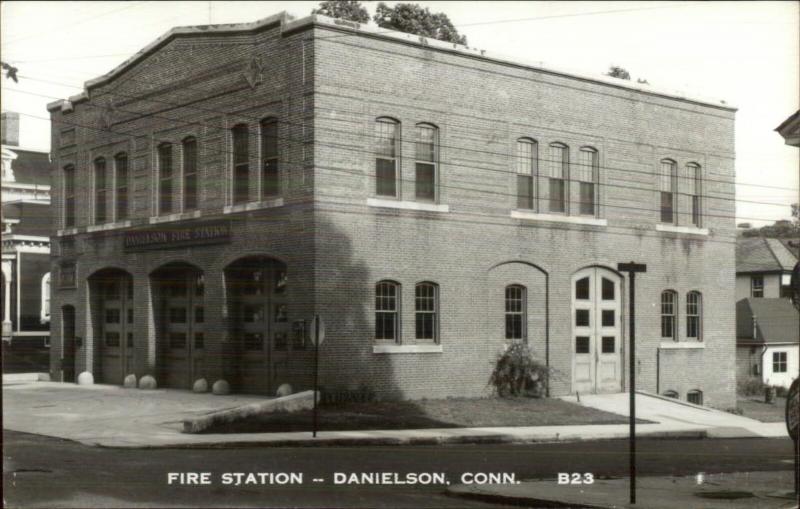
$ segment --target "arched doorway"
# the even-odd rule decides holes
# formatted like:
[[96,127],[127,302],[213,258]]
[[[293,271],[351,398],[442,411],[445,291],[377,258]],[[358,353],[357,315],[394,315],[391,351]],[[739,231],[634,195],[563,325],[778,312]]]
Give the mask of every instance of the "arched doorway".
[[612,271],[599,267],[590,267],[578,271],[572,278],[572,319],[573,392],[592,393],[620,392],[622,383],[622,325],[621,314],[622,306],[621,277]]
[[75,307],[67,305],[62,307],[61,314],[62,340],[62,382],[75,383],[75,346]]
[[256,256],[240,259],[228,266],[225,271],[226,287],[230,304],[231,332],[237,367],[235,384],[238,391],[259,394],[274,394],[276,365],[287,362],[290,326],[288,318],[287,279],[287,269],[285,264],[269,257]]
[[187,389],[191,388],[195,380],[205,376],[205,288],[203,272],[196,267],[185,263],[174,263],[163,266],[152,273],[153,305],[157,335],[157,345],[159,376],[159,384],[165,387]]
[[92,318],[95,344],[99,360],[99,372],[94,375],[97,382],[112,384],[122,384],[125,376],[134,372],[134,331],[133,280],[130,274],[120,269],[105,269],[95,273],[89,278],[90,292],[92,303]]

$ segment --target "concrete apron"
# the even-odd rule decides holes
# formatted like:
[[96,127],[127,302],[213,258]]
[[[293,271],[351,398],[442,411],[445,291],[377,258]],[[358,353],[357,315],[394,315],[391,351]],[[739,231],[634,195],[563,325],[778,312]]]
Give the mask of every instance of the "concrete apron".
[[[636,417],[665,424],[681,424],[706,429],[709,437],[719,438],[734,437],[762,437],[779,438],[788,437],[785,422],[763,423],[753,419],[714,409],[637,391],[636,398]],[[560,399],[624,416],[629,416],[629,392],[597,395],[580,395],[580,403],[575,396],[565,396]]]

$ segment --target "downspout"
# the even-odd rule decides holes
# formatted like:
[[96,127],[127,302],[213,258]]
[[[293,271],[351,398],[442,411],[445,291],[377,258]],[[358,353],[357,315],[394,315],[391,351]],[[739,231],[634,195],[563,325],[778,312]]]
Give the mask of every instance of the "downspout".
[[659,395],[661,394],[660,389],[660,352],[661,348],[659,345],[656,349],[656,394]]
[[545,315],[545,347],[546,349],[545,354],[546,368],[548,375],[548,382],[546,385],[546,397],[550,398],[550,380],[549,376],[550,372],[549,351],[549,337],[550,333],[549,322],[549,273],[545,273],[546,292],[545,299],[546,314]]

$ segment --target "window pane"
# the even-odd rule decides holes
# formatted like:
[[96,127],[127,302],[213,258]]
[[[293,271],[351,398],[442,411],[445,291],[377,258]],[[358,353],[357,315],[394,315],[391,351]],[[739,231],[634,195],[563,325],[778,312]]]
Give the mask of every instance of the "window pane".
[[196,174],[185,175],[184,203],[184,208],[187,210],[191,210],[197,208],[197,179]]
[[580,182],[580,214],[585,215],[595,215],[595,185],[592,183]]
[[575,326],[590,326],[590,314],[589,310],[579,309],[575,311]]
[[383,196],[396,196],[396,174],[395,172],[396,164],[395,160],[381,159],[376,159],[376,194]]
[[248,165],[245,164],[238,166],[234,169],[234,203],[241,203],[249,200],[249,170]]
[[186,333],[182,332],[170,332],[169,335],[169,342],[170,348],[177,349],[182,349],[186,347]]
[[160,187],[159,208],[159,212],[163,214],[172,212],[172,179],[161,180]]
[[573,176],[576,181],[591,183],[595,182],[596,178],[597,162],[597,152],[586,148],[579,151],[579,163],[577,167],[573,167]]
[[128,160],[126,155],[122,154],[115,157],[116,181],[116,186],[117,190],[116,197],[116,220],[123,220],[127,218],[128,214]]
[[120,347],[120,334],[117,332],[105,332],[105,345],[108,347]]
[[602,277],[602,300],[615,300],[615,283],[612,281]]
[[392,159],[397,156],[396,146],[397,144],[397,123],[380,120],[376,122],[376,153],[379,157]]
[[436,158],[435,150],[436,136],[436,129],[430,126],[417,126],[416,132],[417,134],[415,160],[420,161],[435,162]]
[[550,177],[557,179],[564,179],[567,177],[566,172],[568,162],[567,147],[559,144],[550,145]]
[[247,350],[263,350],[263,335],[260,333],[245,333],[243,337],[244,343],[244,348]]
[[575,282],[575,298],[579,300],[588,300],[590,297],[590,281],[588,277],[585,277]]
[[516,169],[517,174],[530,176],[533,175],[534,142],[524,140],[517,142]]
[[262,192],[264,196],[274,196],[279,194],[279,182],[278,159],[276,158],[265,160],[263,164],[262,183]]
[[549,191],[550,195],[549,204],[549,210],[552,212],[565,212],[565,198],[564,194],[565,188],[563,179],[550,178],[549,181],[550,187]]
[[615,347],[616,343],[616,338],[613,336],[603,336],[602,339],[602,353],[615,353],[616,349]]
[[517,208],[522,209],[533,209],[533,177],[527,175],[519,174],[517,177]]
[[590,354],[590,338],[585,336],[576,336],[576,342],[575,346],[577,354]]
[[673,223],[673,194],[670,192],[661,192],[661,219],[660,219],[662,223]]
[[613,327],[615,324],[615,317],[616,315],[614,310],[602,310],[602,327]]
[[247,126],[242,125],[234,127],[232,132],[233,134],[233,161],[234,165],[245,164],[249,162],[249,142],[248,138],[249,134]]
[[416,163],[416,199],[432,201],[435,199],[435,166],[432,164],[420,163]]

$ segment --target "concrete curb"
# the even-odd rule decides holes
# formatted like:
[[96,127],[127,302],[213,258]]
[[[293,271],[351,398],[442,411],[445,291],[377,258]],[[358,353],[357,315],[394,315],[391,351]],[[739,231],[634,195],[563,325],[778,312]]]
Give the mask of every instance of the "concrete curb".
[[216,424],[230,423],[245,418],[272,412],[293,412],[305,409],[310,409],[313,405],[314,391],[304,391],[292,395],[270,399],[233,408],[217,411],[200,416],[183,419],[183,433],[198,433]]
[[[569,443],[588,441],[613,440],[623,440],[628,436],[591,436],[560,439],[551,436],[523,437],[505,434],[467,435],[420,437],[328,437],[312,438],[310,430],[308,438],[288,439],[278,439],[266,441],[248,440],[162,444],[156,445],[136,444],[116,445],[94,444],[100,447],[118,449],[197,449],[275,447],[328,447],[343,446],[347,447],[370,446],[417,446],[440,445],[486,444]],[[638,438],[659,439],[703,439],[709,437],[706,430],[694,431],[662,431],[639,435]]]
[[619,505],[614,506],[600,505],[588,505],[584,504],[577,506],[573,503],[566,503],[550,499],[542,499],[526,496],[505,495],[474,491],[469,491],[470,488],[463,485],[449,486],[445,492],[447,496],[489,503],[515,506],[528,507],[564,508],[579,509],[611,509],[618,508]]
[[11,383],[17,383],[36,382],[43,381],[50,382],[50,377],[49,373],[39,373],[36,372],[32,373],[22,373],[2,374],[2,384]]

